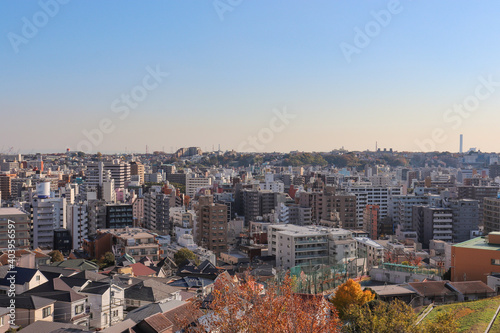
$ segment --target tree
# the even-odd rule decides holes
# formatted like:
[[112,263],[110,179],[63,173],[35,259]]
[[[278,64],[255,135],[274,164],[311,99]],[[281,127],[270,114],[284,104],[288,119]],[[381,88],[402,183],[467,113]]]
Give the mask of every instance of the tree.
[[427,333],[453,333],[458,331],[459,326],[457,321],[456,312],[439,312],[434,319],[434,320],[428,323],[424,327],[424,331]]
[[179,267],[181,265],[187,260],[194,260],[196,264],[199,264],[199,261],[195,254],[190,250],[186,248],[182,248],[174,254],[174,260],[175,264]]
[[270,284],[264,293],[260,284],[256,283],[254,279],[247,274],[245,278],[246,282],[238,285],[231,280],[217,280],[213,294],[213,300],[210,306],[212,312],[206,315],[202,322],[204,327],[198,327],[187,331],[205,332],[205,331],[225,333],[241,332],[250,333],[270,332],[283,333],[293,332],[316,333],[335,333],[340,332],[341,323],[333,306],[330,302],[326,301],[323,295],[313,295],[295,294],[292,290],[292,280],[288,274],[281,285]]
[[64,256],[62,254],[59,250],[53,250],[48,254],[51,258],[51,263],[63,261],[64,260]]
[[379,301],[374,301],[363,305],[353,304],[345,311],[344,318],[347,321],[342,330],[343,332],[352,333],[369,333],[373,332],[382,333],[411,333],[424,332],[420,326],[415,325],[417,316],[411,307],[400,300],[397,300],[390,303]]
[[98,264],[101,270],[102,269],[111,266],[115,264],[115,257],[113,253],[111,252],[106,252],[101,258]]
[[335,294],[330,300],[336,308],[338,310],[340,318],[344,319],[343,318],[350,305],[356,305],[361,306],[371,301],[375,298],[375,294],[368,290],[363,291],[360,284],[351,279],[347,281],[339,286],[335,292]]

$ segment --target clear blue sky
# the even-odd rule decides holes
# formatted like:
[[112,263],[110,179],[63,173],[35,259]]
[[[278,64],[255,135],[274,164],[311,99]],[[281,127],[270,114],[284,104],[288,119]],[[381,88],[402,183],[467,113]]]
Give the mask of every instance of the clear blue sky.
[[[43,13],[42,4],[57,0],[27,1],[3,0],[0,5],[0,152],[12,147],[23,152],[76,150],[86,138],[82,131],[97,129],[102,119],[109,119],[111,128],[88,151],[114,152],[156,150],[193,146],[210,149],[220,143],[223,150],[245,146],[249,136],[261,136],[258,146],[260,151],[327,151],[342,147],[353,150],[374,149],[375,145],[400,150],[420,150],[419,142],[430,139],[436,150],[458,151],[458,134],[464,133],[464,148],[477,147],[485,151],[500,151],[497,136],[500,119],[500,85],[493,86],[491,93],[464,115],[449,113],[447,122],[443,117],[448,109],[475,95],[481,77],[500,82],[500,1],[401,1],[397,6],[391,1],[308,1],[220,0],[219,4],[235,3],[220,16],[212,1],[93,1],[73,0],[60,5],[53,17]],[[168,74],[123,120],[112,108],[113,102],[141,85],[149,69],[158,67]],[[356,29],[376,28],[371,33],[369,44],[359,46],[348,63],[341,47],[345,43],[355,46]],[[268,136],[275,109],[285,109],[296,117]],[[392,6],[398,9],[383,26],[375,21],[372,11],[379,12]],[[26,23],[40,25],[36,34],[25,27]],[[431,137],[437,128],[439,140]]]

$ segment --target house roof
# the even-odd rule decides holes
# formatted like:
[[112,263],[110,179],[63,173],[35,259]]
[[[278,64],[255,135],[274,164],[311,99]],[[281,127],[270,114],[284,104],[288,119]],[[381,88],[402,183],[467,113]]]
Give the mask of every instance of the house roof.
[[[26,295],[20,294],[22,295],[16,295],[15,299],[16,303],[15,302],[16,308],[25,309],[39,309],[47,306],[51,304],[55,303],[55,300],[45,298],[32,295]],[[9,307],[11,298],[4,294],[5,295],[0,295],[0,307]]]
[[137,263],[130,265],[130,266],[134,275],[135,276],[143,276],[156,275],[156,272],[148,267],[141,263]]
[[201,288],[205,287],[214,283],[214,281],[213,280],[197,277],[187,276],[168,284],[172,286],[184,288]]
[[462,282],[450,282],[449,284],[454,288],[464,295],[471,294],[482,294],[495,293],[495,291],[483,282],[481,281],[464,281]]
[[83,259],[69,259],[67,260],[58,262],[54,262],[51,266],[59,267],[70,268],[81,270],[92,270],[97,271],[99,268],[99,266],[93,262]]
[[191,323],[196,321],[205,314],[199,309],[193,309],[193,304],[189,302],[185,302],[183,304],[163,313],[164,316],[174,324],[173,332],[175,332],[180,330],[184,326],[186,322]]
[[128,298],[136,300],[141,300],[153,302],[160,301],[165,299],[171,297],[173,293],[179,290],[181,288],[174,287],[151,279],[145,280],[133,285],[125,290],[125,298]]
[[147,318],[158,313],[164,313],[182,305],[186,303],[182,301],[177,300],[173,300],[168,302],[162,303],[151,303],[138,308],[131,311],[127,314],[126,319],[131,319],[137,323],[138,323]]
[[402,285],[385,285],[381,286],[370,286],[371,289],[381,296],[394,296],[407,295],[411,295],[416,293],[416,291],[410,288],[406,287]]
[[46,298],[64,302],[73,302],[81,300],[86,298],[86,296],[79,294],[72,289],[60,279],[56,278],[39,286],[29,290],[21,295],[35,295]]
[[88,280],[95,281],[109,280],[109,277],[105,275],[93,272],[93,271],[88,270],[84,270],[84,271],[79,272],[71,276],[73,278],[77,278],[84,279]]
[[68,277],[60,277],[60,280],[70,287],[72,288],[75,287],[81,287],[85,285],[90,280],[80,278]]
[[105,293],[109,288],[110,287],[109,283],[100,282],[96,282],[95,281],[91,282],[81,290],[79,291],[83,293],[97,294],[101,295]]
[[18,332],[21,333],[46,333],[67,332],[71,332],[90,333],[91,331],[86,330],[84,327],[77,325],[63,323],[57,322],[41,321],[37,321],[27,326]]
[[456,293],[446,286],[449,281],[444,281],[436,281],[416,282],[412,282],[407,284],[412,288],[421,296],[443,296],[452,295]]
[[104,333],[117,333],[130,332],[129,329],[136,325],[136,324],[137,323],[130,319],[127,319],[115,324],[112,326],[105,329],[100,332]]
[[47,272],[59,273],[60,274],[64,276],[70,276],[74,274],[78,271],[75,269],[61,267],[42,265],[41,264],[38,268],[42,273]]
[[485,237],[483,235],[482,237],[478,237],[453,245],[453,247],[458,248],[465,248],[482,250],[499,251],[500,251],[500,245],[496,244],[491,244],[487,242]]
[[23,285],[27,282],[31,281],[35,275],[38,271],[37,269],[33,269],[20,267],[17,267],[12,271],[16,273],[8,273],[4,278],[0,279],[0,285],[2,285],[6,286],[10,285],[10,281],[6,279],[11,276],[15,276],[15,284],[19,285]]
[[147,323],[155,332],[162,332],[169,328],[173,327],[173,323],[161,313],[159,313],[144,319],[143,322]]

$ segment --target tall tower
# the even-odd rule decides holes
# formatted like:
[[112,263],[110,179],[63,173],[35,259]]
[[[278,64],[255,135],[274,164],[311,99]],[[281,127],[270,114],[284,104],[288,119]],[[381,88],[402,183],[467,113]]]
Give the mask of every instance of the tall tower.
[[460,147],[459,152],[462,153],[463,153],[463,134],[460,134]]

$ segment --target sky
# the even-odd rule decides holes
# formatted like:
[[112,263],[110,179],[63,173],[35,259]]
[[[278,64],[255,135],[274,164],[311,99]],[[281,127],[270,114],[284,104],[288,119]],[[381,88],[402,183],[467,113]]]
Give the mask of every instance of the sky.
[[207,0],[160,1],[2,0],[0,6],[0,152],[64,152],[67,148],[92,153],[138,152],[173,151],[181,147],[197,146],[205,151],[214,149],[248,151],[328,151],[344,147],[349,150],[374,150],[376,146],[401,151],[459,151],[459,134],[464,136],[464,150],[474,147],[486,152],[500,151],[497,128],[500,121],[500,26],[498,1],[321,1]]

